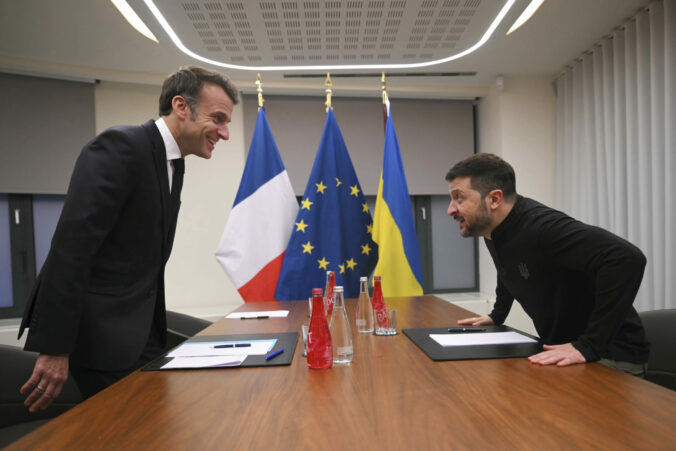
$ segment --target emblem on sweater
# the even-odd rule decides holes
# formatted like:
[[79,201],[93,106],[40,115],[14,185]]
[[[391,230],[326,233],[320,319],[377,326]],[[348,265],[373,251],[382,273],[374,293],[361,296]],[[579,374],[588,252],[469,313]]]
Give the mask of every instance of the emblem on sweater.
[[519,265],[518,263],[518,268],[521,275],[524,279],[528,279],[530,276],[530,274],[527,267],[525,263],[520,263]]

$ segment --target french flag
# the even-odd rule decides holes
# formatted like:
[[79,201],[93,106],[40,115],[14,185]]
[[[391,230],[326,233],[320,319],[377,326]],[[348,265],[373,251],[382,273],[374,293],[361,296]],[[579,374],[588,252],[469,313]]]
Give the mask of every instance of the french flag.
[[274,300],[274,295],[284,256],[299,208],[289,179],[267,121],[264,108],[260,108],[254,133],[244,171],[237,194],[216,254],[217,259],[236,287],[245,302],[266,301]]

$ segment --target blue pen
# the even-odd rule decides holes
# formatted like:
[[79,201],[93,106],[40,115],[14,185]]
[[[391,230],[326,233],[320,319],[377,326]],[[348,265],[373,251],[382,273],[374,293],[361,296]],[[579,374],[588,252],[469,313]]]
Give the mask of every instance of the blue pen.
[[282,348],[266,356],[266,360],[269,360],[280,354],[284,352],[284,349]]

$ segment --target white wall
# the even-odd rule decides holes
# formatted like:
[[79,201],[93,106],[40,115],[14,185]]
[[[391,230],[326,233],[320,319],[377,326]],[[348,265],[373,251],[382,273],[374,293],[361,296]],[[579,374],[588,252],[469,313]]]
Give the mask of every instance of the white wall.
[[[552,85],[553,77],[548,76],[542,77],[510,76],[504,79],[504,92],[499,92],[493,87],[485,98],[479,104],[479,151],[493,153],[500,156],[513,166],[516,174],[517,188],[518,193],[553,207],[555,199],[556,98]],[[480,292],[489,293],[494,298],[497,275],[491,258],[484,244],[480,243],[479,259],[480,283]],[[521,308],[515,303],[507,320],[507,324],[518,326],[530,321]],[[529,328],[522,326],[525,331]]]
[[[166,269],[165,277],[167,309],[202,317],[214,317],[226,314],[244,302],[215,259],[214,254],[239,185],[245,162],[245,148],[241,103],[234,108],[229,141],[218,143],[211,159],[206,160],[191,156],[186,159],[186,170],[182,194],[182,202],[172,254]],[[112,125],[139,124],[158,117],[158,99],[161,87],[121,83],[102,82],[95,87],[95,101],[96,127],[97,134]]]

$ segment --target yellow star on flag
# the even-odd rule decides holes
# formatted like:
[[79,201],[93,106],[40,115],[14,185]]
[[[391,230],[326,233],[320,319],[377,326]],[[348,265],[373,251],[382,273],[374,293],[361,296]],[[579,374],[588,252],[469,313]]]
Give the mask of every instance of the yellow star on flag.
[[352,270],[358,264],[354,261],[353,257],[345,262],[348,268],[348,269]]
[[336,187],[340,186],[343,183],[338,179],[340,178],[336,177]]
[[310,206],[314,203],[308,200],[310,199],[305,198],[301,203],[301,209],[307,209],[309,212],[310,208]]
[[340,274],[343,274],[345,271],[345,264],[340,264],[342,265],[338,265],[340,269]]
[[356,185],[352,186],[350,188],[351,191],[350,194],[355,196],[358,197],[359,191],[358,186]]
[[370,212],[369,211],[369,209],[367,203],[363,203],[362,206],[362,211],[366,213]]
[[321,269],[328,269],[329,260],[328,262],[325,258],[326,257],[322,257],[322,259],[317,261],[319,265],[318,268]]
[[309,240],[306,244],[302,244],[303,250],[303,254],[306,253],[311,254],[313,248],[314,249]]
[[372,234],[373,225],[372,224],[368,224],[370,225],[367,225],[367,233]]
[[308,227],[308,224],[305,224],[303,219],[300,220],[302,221],[295,223],[296,227],[296,231],[300,231],[304,233],[306,228]]
[[368,243],[366,244],[361,246],[362,250],[362,254],[364,254],[369,255],[369,254],[371,250],[370,245],[369,247]]
[[315,184],[317,188],[317,192],[324,194],[324,190],[328,187],[322,183],[324,182],[322,181],[319,182],[321,183]]

